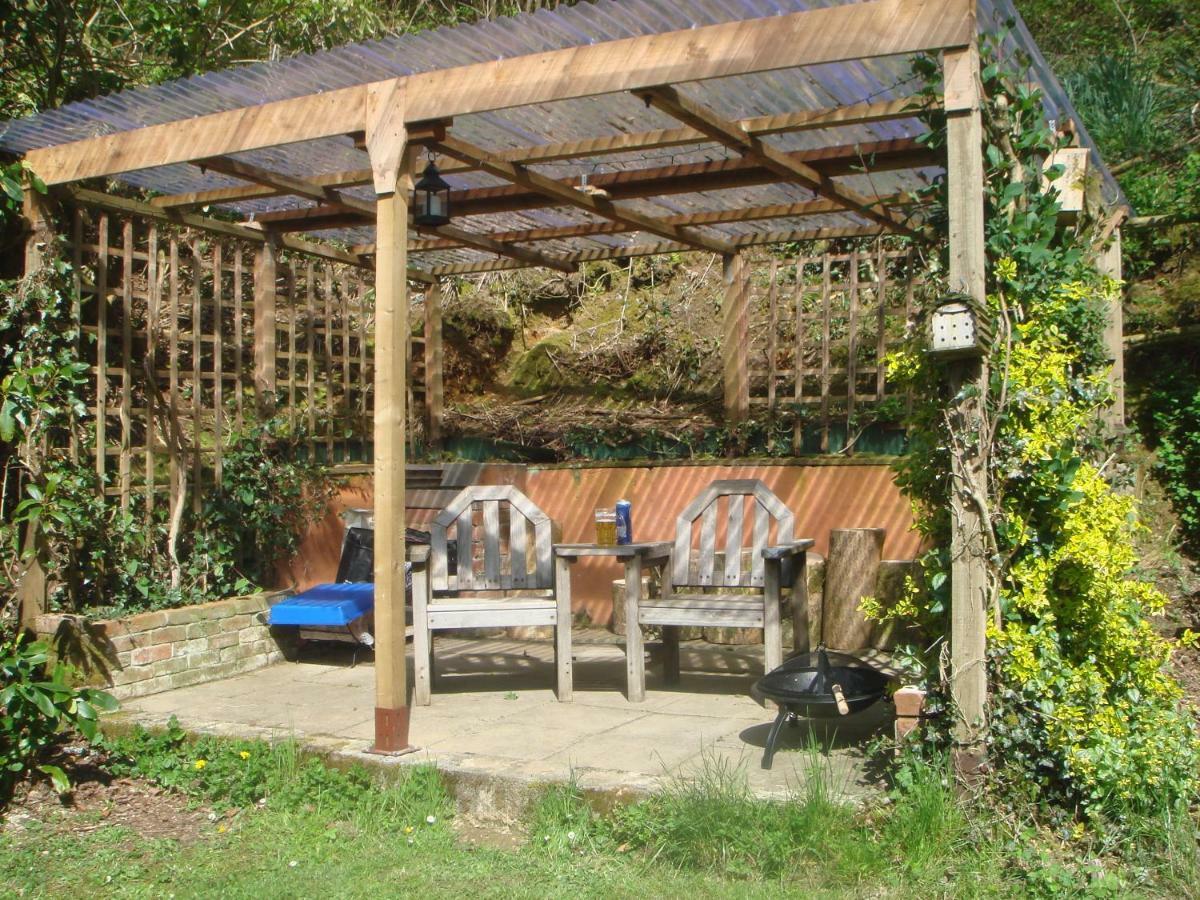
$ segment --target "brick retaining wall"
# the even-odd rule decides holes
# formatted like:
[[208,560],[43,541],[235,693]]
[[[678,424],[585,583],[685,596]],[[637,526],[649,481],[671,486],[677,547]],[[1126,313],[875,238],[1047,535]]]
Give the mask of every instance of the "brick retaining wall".
[[148,612],[120,619],[89,621],[77,616],[54,614],[40,616],[35,623],[39,638],[49,641],[57,655],[81,669],[90,684],[107,687],[116,698],[127,699],[212,680],[260,668],[282,660],[285,654],[266,622],[270,604],[284,595],[275,591],[168,610]]

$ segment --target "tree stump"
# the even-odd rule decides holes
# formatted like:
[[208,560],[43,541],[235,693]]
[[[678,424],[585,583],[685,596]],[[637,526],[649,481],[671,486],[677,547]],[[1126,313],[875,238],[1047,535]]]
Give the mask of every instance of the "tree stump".
[[864,616],[859,608],[862,598],[875,596],[886,530],[881,528],[833,529],[830,538],[829,556],[826,564],[822,637],[824,643],[829,647],[847,651],[871,648],[872,632],[875,624]]

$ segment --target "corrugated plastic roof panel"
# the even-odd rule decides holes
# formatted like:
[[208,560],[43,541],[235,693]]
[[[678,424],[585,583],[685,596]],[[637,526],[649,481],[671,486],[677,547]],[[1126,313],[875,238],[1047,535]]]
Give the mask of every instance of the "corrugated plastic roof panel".
[[[0,149],[16,152],[425,71],[581,45],[842,4],[845,0],[599,0],[589,3],[355,44],[311,55],[229,69],[77,103],[20,120],[0,123]],[[907,57],[886,57],[704,81],[680,88],[730,118],[783,113],[903,97],[914,89]],[[614,94],[459,117],[453,126],[456,136],[495,150],[677,126],[676,122],[627,94]],[[1010,58],[1028,57],[1028,76],[1044,88],[1048,118],[1074,120],[1083,143],[1093,151],[1111,201],[1124,201],[1064,92],[1008,0],[979,0],[980,29],[997,33],[1011,20],[1003,45]],[[239,154],[238,158],[281,173],[306,176],[368,167],[367,157],[346,138],[330,138]],[[726,158],[728,151],[712,143],[539,164],[533,168],[557,178]],[[649,214],[662,215],[800,201],[812,195],[792,185],[771,185],[638,200],[635,207]],[[787,151],[914,137],[922,129],[916,118],[771,136],[770,143]],[[120,181],[161,194],[178,194],[231,186],[238,181],[181,163],[129,173]],[[938,174],[938,169],[855,175],[841,181],[864,193],[890,194],[916,188]],[[590,221],[589,215],[547,209],[487,216],[488,230],[518,230]],[[707,232],[731,238],[758,230],[776,230],[794,221],[797,227],[842,226],[866,221],[852,214],[705,227]],[[245,216],[298,206],[295,198],[273,197],[227,205]],[[556,251],[628,245],[630,235],[609,235],[554,243]],[[498,180],[475,171],[446,175],[456,190],[495,185]],[[486,258],[475,251],[440,251],[422,255],[423,264]],[[353,243],[370,242],[371,227],[322,233]],[[354,193],[369,198],[369,188]]]

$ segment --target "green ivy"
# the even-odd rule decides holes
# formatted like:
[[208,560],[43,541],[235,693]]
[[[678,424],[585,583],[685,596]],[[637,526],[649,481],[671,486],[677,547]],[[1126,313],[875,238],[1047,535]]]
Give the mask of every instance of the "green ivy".
[[[1057,173],[1043,164],[1057,142],[1044,123],[1041,97],[998,63],[992,46],[983,46],[988,311],[997,340],[985,359],[982,437],[986,459],[985,533],[993,623],[989,629],[991,716],[986,738],[999,773],[997,784],[1047,807],[1076,811],[1092,820],[1123,817],[1194,801],[1200,781],[1200,738],[1167,666],[1174,646],[1157,635],[1148,619],[1167,603],[1162,593],[1134,578],[1136,559],[1130,540],[1138,527],[1133,499],[1116,493],[1104,477],[1098,421],[1109,396],[1102,336],[1105,307],[1116,300],[1119,287],[1094,271],[1091,223],[1061,224],[1057,193],[1046,185]],[[897,482],[915,501],[918,526],[933,549],[922,558],[923,578],[890,614],[869,603],[868,612],[912,619],[930,637],[923,656],[927,672],[936,673],[949,628],[949,496],[952,435],[947,418],[947,372],[915,342],[889,359],[890,375],[911,385],[917,398],[909,428],[910,452],[897,466]],[[940,64],[930,58],[916,63],[931,98],[939,92]],[[945,143],[945,116],[930,113],[928,144],[940,147]],[[943,181],[928,192],[935,209],[946,207]],[[931,673],[929,685],[945,699],[949,689]],[[947,268],[945,239],[939,243],[942,272]]]
[[[13,448],[7,464],[10,514],[0,527],[7,565],[0,569],[0,588],[11,597],[25,560],[34,552],[43,554],[57,608],[94,614],[119,614],[192,603],[240,594],[274,582],[274,565],[295,550],[306,525],[322,515],[333,488],[324,468],[303,456],[304,437],[281,418],[260,421],[248,410],[244,424],[224,434],[221,488],[207,490],[201,510],[194,512],[188,496],[174,542],[166,504],[157,504],[153,513],[108,495],[92,464],[95,431],[84,397],[89,367],[73,311],[79,299],[72,294],[70,268],[52,246],[46,267],[19,282],[0,283],[0,332],[12,337],[0,347],[0,371],[7,372],[0,384],[0,440]],[[211,460],[205,458],[201,477],[207,486],[216,482]],[[35,546],[27,541],[32,525],[40,536]]]

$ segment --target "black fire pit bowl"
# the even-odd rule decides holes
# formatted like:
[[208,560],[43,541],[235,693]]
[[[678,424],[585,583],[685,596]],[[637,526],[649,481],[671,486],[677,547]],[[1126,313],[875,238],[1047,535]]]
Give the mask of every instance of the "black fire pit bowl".
[[789,721],[794,723],[799,716],[815,719],[829,719],[854,714],[870,707],[883,696],[889,678],[856,657],[819,647],[816,651],[796,655],[758,680],[752,691],[755,697],[777,703],[780,711],[769,733],[761,767],[769,770],[783,724]]

